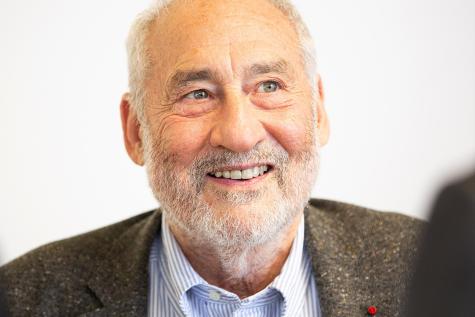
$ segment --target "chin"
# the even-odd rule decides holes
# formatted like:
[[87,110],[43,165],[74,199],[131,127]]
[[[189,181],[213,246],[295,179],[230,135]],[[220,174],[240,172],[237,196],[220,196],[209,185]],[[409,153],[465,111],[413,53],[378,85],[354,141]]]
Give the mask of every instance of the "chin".
[[290,224],[296,215],[295,209],[274,199],[259,199],[241,205],[221,201],[217,201],[209,206],[210,216],[214,218],[212,222],[216,225],[216,233],[222,234],[224,238],[241,242],[246,241],[253,243],[259,243],[271,236],[282,230],[285,226]]

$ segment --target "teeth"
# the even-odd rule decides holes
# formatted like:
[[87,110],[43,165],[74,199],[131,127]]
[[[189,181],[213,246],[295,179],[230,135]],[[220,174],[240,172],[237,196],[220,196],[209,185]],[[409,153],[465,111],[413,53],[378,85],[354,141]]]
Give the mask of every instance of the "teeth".
[[266,172],[268,171],[268,167],[266,166],[260,166],[259,169],[259,174],[262,175]]
[[242,173],[240,170],[234,170],[230,172],[231,178],[232,179],[241,179]]
[[222,171],[216,172],[213,175],[218,178],[237,179],[235,180],[242,179],[251,179],[255,177],[257,177],[264,174],[264,173],[268,171],[268,166],[264,165],[264,166],[255,167],[243,170]]
[[241,178],[244,179],[250,179],[254,177],[253,168],[249,169],[247,169],[242,171],[241,174]]

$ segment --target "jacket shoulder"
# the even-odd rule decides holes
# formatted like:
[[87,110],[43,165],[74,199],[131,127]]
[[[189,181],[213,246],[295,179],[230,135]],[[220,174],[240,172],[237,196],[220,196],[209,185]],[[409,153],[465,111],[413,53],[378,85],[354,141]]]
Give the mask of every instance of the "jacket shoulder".
[[409,240],[418,241],[423,230],[426,226],[426,221],[399,213],[393,212],[379,211],[347,203],[329,200],[319,199],[312,199],[309,203],[309,213],[324,215],[317,218],[320,221],[328,222],[328,226],[338,224],[337,227],[342,228],[336,232],[348,236],[359,235],[371,235],[374,240],[380,238],[386,241],[393,240]]
[[[427,225],[426,221],[415,218],[395,212],[384,212],[346,203],[328,200],[312,199],[309,205],[309,210],[313,217],[309,217],[310,221],[317,222],[320,228],[326,228],[328,237],[359,252],[359,256],[363,256],[369,259],[377,257],[373,260],[378,261],[377,255],[383,256],[384,253],[387,259],[391,259],[390,263],[394,266],[399,266],[403,267],[412,266],[412,262],[417,254],[420,243],[421,237],[425,231]],[[315,226],[315,223],[309,223],[310,227]],[[393,255],[385,254],[392,251]]]
[[4,289],[7,304],[12,312],[21,311],[26,313],[29,307],[35,307],[38,311],[30,313],[41,315],[47,311],[47,315],[60,315],[59,311],[51,311],[52,306],[42,307],[42,303],[61,302],[74,302],[93,307],[98,306],[99,302],[87,288],[87,281],[98,262],[107,256],[110,247],[122,234],[130,228],[138,225],[151,216],[154,211],[150,211],[111,225],[76,236],[47,244],[35,249],[0,267],[0,283]]

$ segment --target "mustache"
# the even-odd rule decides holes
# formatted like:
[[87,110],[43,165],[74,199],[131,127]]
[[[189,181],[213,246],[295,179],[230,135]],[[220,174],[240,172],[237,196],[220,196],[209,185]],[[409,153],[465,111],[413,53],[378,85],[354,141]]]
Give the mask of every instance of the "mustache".
[[285,164],[289,161],[289,154],[279,145],[272,145],[257,144],[254,148],[247,152],[243,153],[238,153],[230,151],[226,149],[218,149],[207,153],[194,161],[191,168],[192,170],[201,174],[206,174],[224,166],[248,164],[250,163],[257,164],[269,164],[278,167]]

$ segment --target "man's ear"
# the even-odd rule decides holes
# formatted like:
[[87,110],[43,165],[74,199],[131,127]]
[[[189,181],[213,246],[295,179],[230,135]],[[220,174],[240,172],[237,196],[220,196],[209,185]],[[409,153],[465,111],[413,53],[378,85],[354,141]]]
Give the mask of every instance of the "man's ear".
[[143,145],[140,132],[141,126],[136,113],[135,109],[131,106],[130,101],[130,94],[126,92],[122,97],[120,106],[121,118],[123,133],[124,142],[128,155],[137,165],[144,166],[143,149]]
[[322,80],[320,75],[317,75],[316,81],[317,83],[317,93],[318,91],[317,100],[317,129],[319,134],[320,142],[320,146],[324,146],[328,141],[330,133],[330,129],[328,116],[324,106],[325,94],[324,92]]

